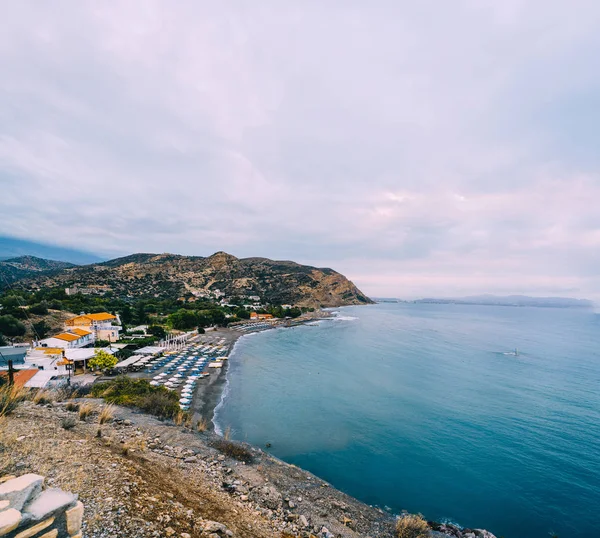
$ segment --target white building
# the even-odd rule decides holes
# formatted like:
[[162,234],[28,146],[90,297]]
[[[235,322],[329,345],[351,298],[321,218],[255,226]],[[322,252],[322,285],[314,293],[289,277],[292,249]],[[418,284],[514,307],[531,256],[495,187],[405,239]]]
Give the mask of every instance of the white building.
[[87,314],[81,314],[65,321],[65,327],[67,331],[73,332],[75,328],[89,331],[93,333],[96,340],[106,340],[110,342],[115,342],[119,340],[119,333],[122,328],[119,324],[118,317],[106,312],[101,313]]
[[61,333],[41,340],[38,344],[40,347],[51,348],[72,349],[81,348],[95,343],[95,335],[90,331],[78,328],[75,328],[70,331]]

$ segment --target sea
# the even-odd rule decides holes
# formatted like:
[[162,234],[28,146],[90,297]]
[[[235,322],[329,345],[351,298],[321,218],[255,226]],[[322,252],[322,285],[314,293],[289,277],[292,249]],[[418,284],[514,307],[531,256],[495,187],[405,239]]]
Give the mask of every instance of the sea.
[[469,528],[484,528],[503,538],[588,538],[600,536],[600,315],[585,309],[394,303],[340,308],[333,319],[291,328],[283,328],[241,337],[231,355],[226,389],[214,417],[218,429],[230,428],[233,438],[267,448],[274,455],[311,472],[352,496],[397,515],[403,510],[420,513],[430,520],[452,522]]

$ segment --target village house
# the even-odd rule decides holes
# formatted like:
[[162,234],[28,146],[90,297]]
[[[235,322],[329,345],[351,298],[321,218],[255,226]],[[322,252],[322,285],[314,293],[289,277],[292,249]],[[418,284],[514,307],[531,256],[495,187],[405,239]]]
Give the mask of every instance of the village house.
[[85,347],[95,343],[95,334],[90,331],[76,327],[68,332],[63,332],[41,340],[39,342],[39,347],[51,348],[72,349]]
[[80,329],[88,331],[94,334],[95,340],[106,340],[110,342],[115,342],[119,340],[119,333],[122,327],[118,325],[119,321],[116,316],[103,311],[102,313],[86,314],[83,313],[65,321],[65,327],[67,331],[74,332],[74,329]]
[[251,312],[250,315],[250,319],[253,320],[267,320],[274,319],[274,316],[270,314],[265,314],[253,312]]

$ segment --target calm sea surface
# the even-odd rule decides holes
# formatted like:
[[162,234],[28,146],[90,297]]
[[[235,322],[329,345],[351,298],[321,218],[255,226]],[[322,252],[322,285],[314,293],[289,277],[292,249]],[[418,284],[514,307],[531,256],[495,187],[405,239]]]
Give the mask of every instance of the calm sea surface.
[[[600,537],[600,315],[581,310],[441,305],[382,304],[341,309],[338,319],[308,326],[270,331],[245,337],[238,342],[230,364],[228,389],[215,418],[220,427],[231,426],[233,437],[263,446],[269,441],[273,454],[310,471],[365,502],[398,511],[422,512],[429,519],[454,521],[464,526],[486,528],[504,538],[547,538],[553,531],[561,538]],[[504,354],[518,347],[520,356]]]

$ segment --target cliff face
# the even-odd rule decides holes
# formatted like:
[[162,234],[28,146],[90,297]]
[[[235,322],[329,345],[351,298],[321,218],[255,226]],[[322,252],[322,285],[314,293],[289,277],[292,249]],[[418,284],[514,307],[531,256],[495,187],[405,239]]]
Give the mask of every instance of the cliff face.
[[219,291],[229,298],[237,296],[257,296],[264,302],[279,304],[293,304],[301,306],[338,306],[358,304],[368,304],[373,302],[344,276],[331,269],[306,266],[289,261],[275,261],[263,258],[253,258],[239,259],[222,251],[208,257],[197,257],[168,254],[136,254],[98,264],[70,268],[48,277],[38,278],[28,284],[47,286],[57,285],[66,286],[74,284],[80,286],[109,285],[115,295],[139,297],[170,297]]

